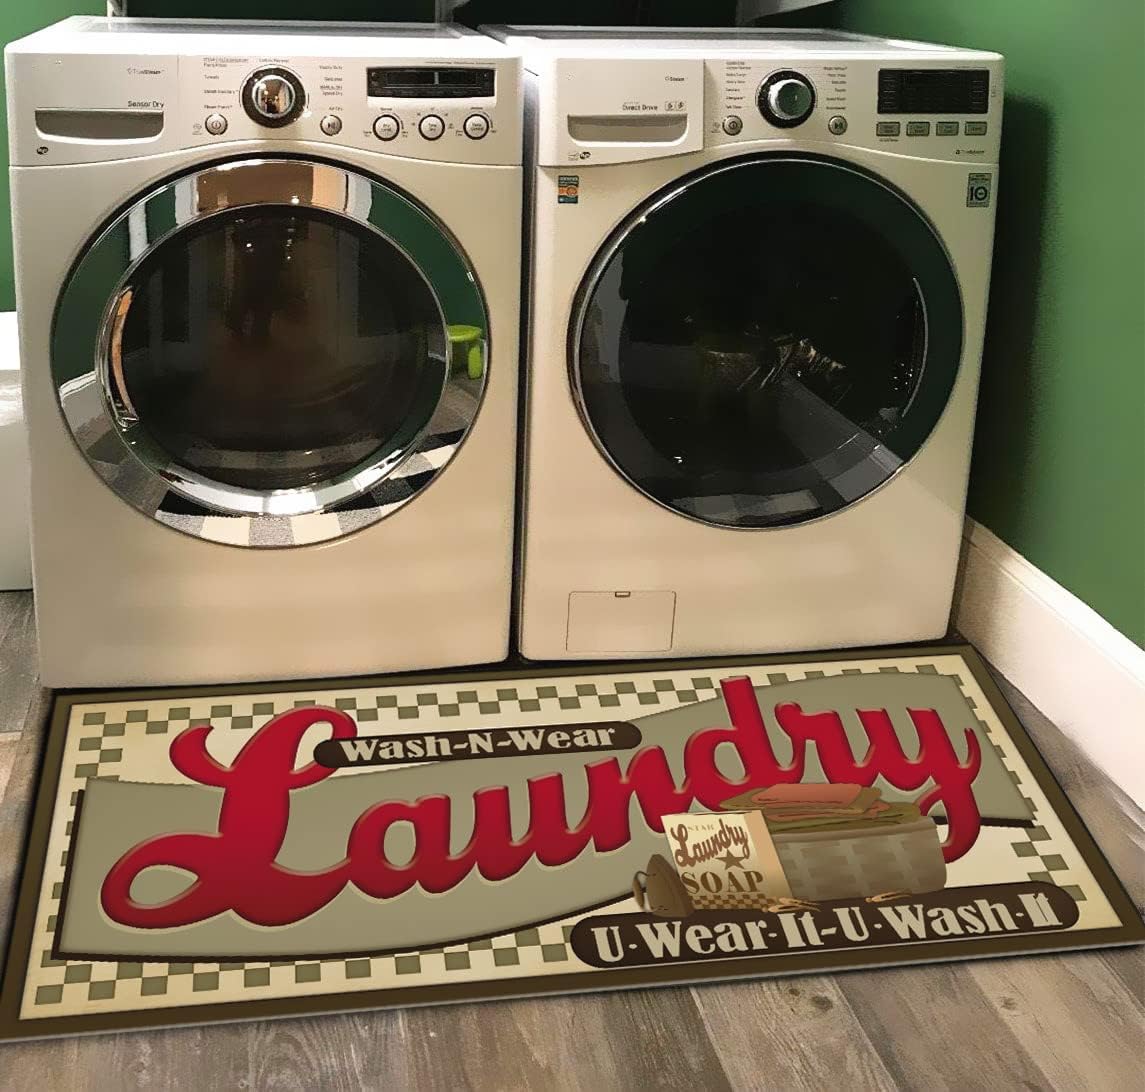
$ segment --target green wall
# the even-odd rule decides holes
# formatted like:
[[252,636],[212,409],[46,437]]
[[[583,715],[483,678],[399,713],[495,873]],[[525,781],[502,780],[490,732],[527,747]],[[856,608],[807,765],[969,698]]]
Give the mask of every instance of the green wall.
[[[107,8],[103,0],[0,0],[0,46],[72,14],[103,14]],[[13,309],[15,305],[12,267],[7,157],[8,139],[5,107],[0,113],[0,311]],[[4,85],[4,76],[0,71],[0,90]]]
[[969,513],[1139,644],[1145,644],[1145,155],[1142,148],[1145,100],[1145,4],[1137,0],[839,0],[835,17],[847,29],[991,49],[1006,55],[1007,89],[995,263],[969,506]]

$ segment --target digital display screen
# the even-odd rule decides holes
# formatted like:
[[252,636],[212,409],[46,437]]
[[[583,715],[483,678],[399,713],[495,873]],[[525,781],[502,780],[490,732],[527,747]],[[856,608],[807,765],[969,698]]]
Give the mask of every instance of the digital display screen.
[[879,73],[878,96],[878,113],[883,114],[984,114],[988,112],[990,87],[989,70],[903,69],[882,69]]
[[465,67],[436,68],[432,67],[375,67],[367,70],[368,98],[489,98],[495,94],[495,70],[491,68]]

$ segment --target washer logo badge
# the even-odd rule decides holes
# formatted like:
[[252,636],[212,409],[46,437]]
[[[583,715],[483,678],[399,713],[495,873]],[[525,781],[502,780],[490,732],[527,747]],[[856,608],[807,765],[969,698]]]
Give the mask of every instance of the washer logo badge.
[[971,173],[968,180],[967,199],[967,207],[990,207],[992,196],[992,174],[986,173]]

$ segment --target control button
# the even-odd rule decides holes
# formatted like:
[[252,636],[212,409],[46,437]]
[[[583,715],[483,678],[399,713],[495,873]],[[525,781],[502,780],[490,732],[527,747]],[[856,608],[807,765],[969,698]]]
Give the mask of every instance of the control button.
[[463,124],[463,130],[465,135],[475,140],[481,139],[488,134],[490,127],[489,120],[484,116],[477,113],[466,118]]
[[214,113],[205,118],[204,127],[209,134],[216,136],[224,134],[229,126],[226,117],[218,113]]
[[430,114],[423,117],[419,123],[419,131],[422,137],[431,141],[439,139],[443,135],[445,128],[445,124],[442,118],[437,115]]
[[793,71],[783,71],[772,74],[761,86],[757,100],[760,111],[772,125],[782,128],[795,127],[805,121],[813,111],[815,103],[815,92],[809,80],[800,73]]
[[376,118],[373,125],[374,134],[380,141],[393,141],[399,134],[401,130],[401,124],[398,118],[389,114],[384,114]]
[[841,115],[837,115],[830,118],[828,122],[828,128],[830,132],[835,135],[842,135],[847,131],[848,123],[846,117]]
[[736,115],[729,115],[723,119],[722,126],[723,130],[726,134],[734,136],[740,134],[743,128],[743,119]]
[[320,128],[323,134],[330,136],[335,136],[341,132],[343,125],[341,118],[335,115],[328,115],[323,117],[320,123]]
[[247,115],[258,124],[270,128],[279,128],[290,124],[302,114],[306,105],[306,95],[304,87],[298,77],[288,69],[277,67],[268,67],[256,71],[246,82],[242,91],[242,102]]
[[940,121],[936,123],[935,130],[937,136],[957,136],[959,133],[959,123],[955,121]]
[[906,135],[909,137],[926,136],[930,136],[931,124],[929,121],[913,121],[906,124]]
[[964,134],[968,136],[983,136],[987,134],[988,127],[986,122],[964,122]]
[[900,136],[901,124],[898,122],[880,122],[876,124],[876,134],[879,136]]

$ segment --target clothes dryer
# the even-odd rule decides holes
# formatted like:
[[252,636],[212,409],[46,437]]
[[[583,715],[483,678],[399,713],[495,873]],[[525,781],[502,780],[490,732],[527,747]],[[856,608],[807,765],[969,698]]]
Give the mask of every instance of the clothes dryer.
[[76,17],[13,44],[6,51],[17,287],[31,456],[34,569],[43,680],[51,686],[194,683],[353,674],[500,660],[507,652],[511,585],[518,344],[521,159],[520,61],[491,39],[455,28],[181,23]]

